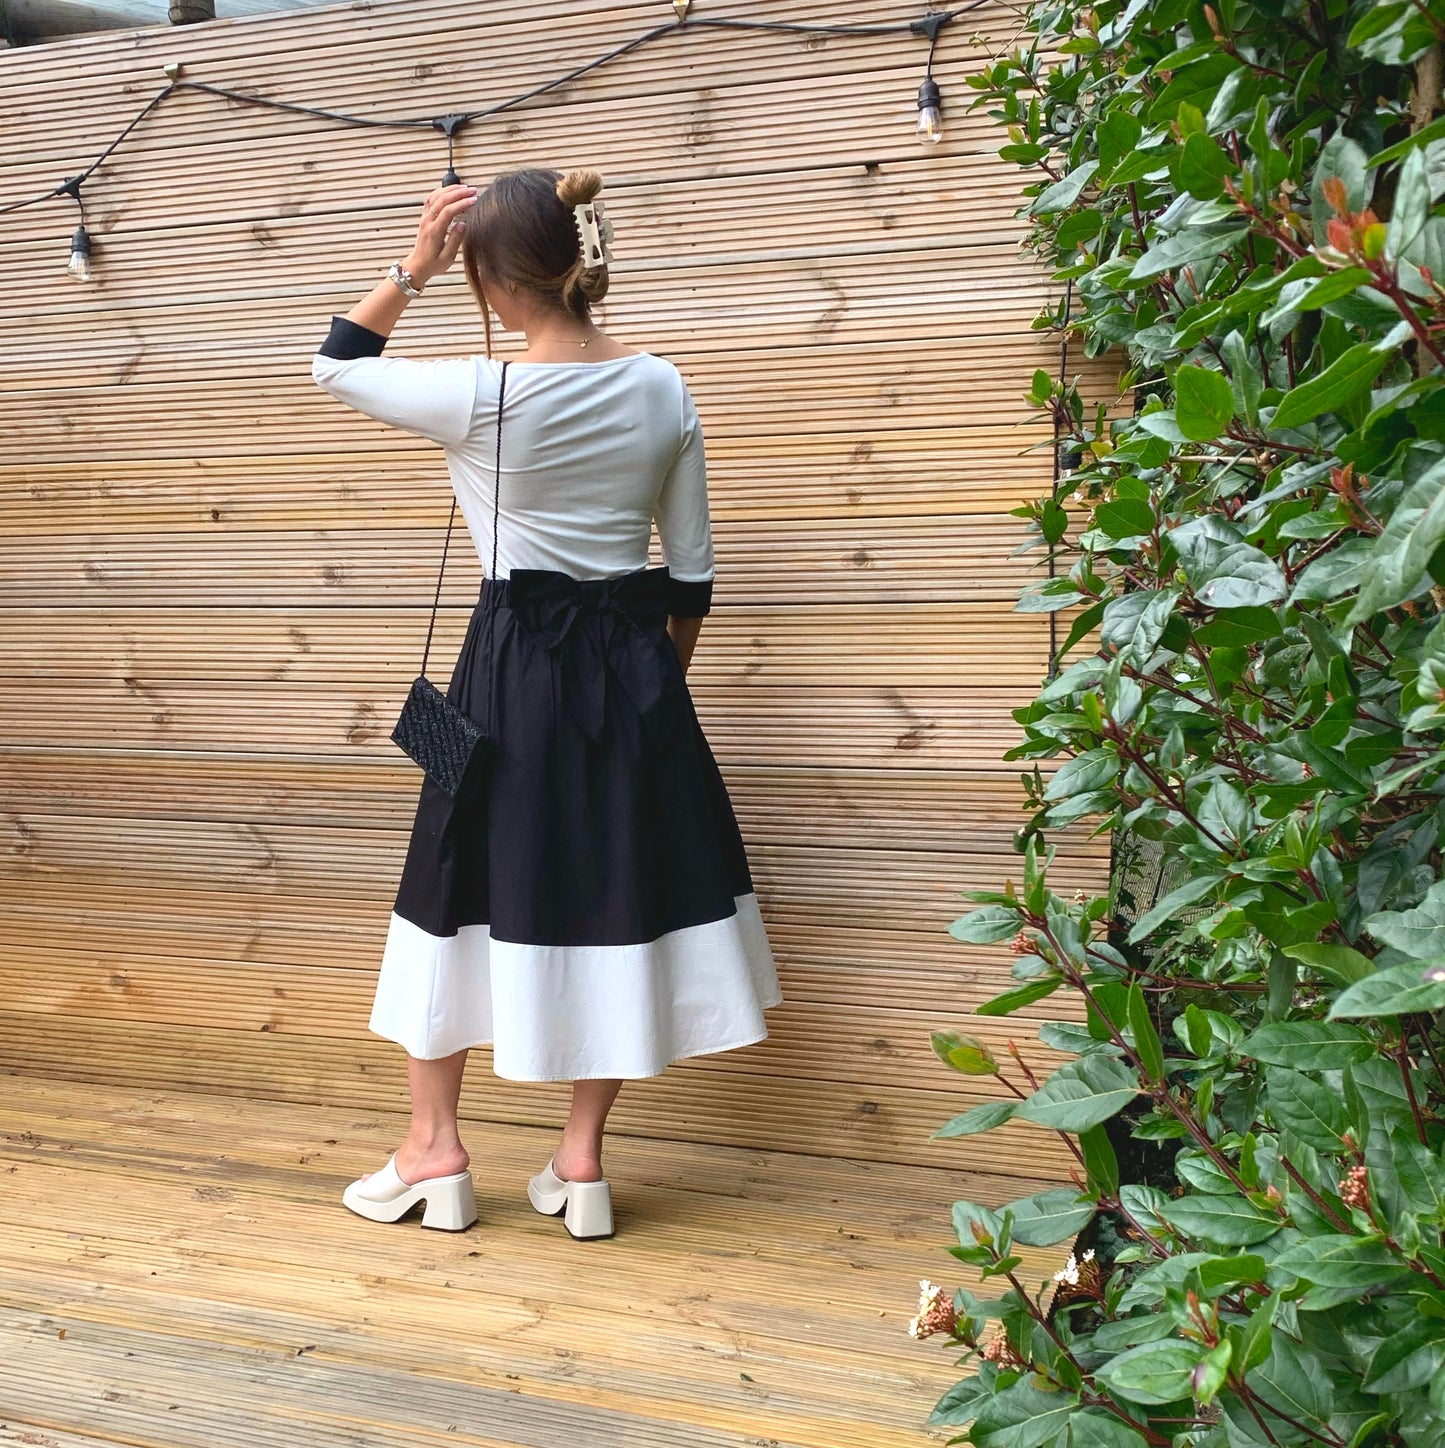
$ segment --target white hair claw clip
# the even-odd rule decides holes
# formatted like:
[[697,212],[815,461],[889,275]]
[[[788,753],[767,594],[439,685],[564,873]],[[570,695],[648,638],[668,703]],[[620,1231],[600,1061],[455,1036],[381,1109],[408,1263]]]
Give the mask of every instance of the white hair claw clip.
[[603,203],[598,199],[574,205],[573,211],[579,234],[584,261],[587,269],[608,266],[612,259],[610,244],[613,238],[612,224],[605,214]]

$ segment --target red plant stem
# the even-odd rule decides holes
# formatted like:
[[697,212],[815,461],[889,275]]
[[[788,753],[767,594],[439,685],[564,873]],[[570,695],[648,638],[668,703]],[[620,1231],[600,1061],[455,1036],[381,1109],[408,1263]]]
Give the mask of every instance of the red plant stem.
[[[1189,701],[1208,713],[1219,715],[1223,712],[1212,706],[1208,700],[1203,699],[1197,694],[1155,674],[1148,674],[1133,666],[1125,664],[1121,669],[1124,674],[1144,684],[1148,684],[1165,690]],[[1265,736],[1242,721],[1238,721],[1240,730],[1255,742],[1266,743]]]
[[1107,719],[1105,736],[1113,738],[1119,751],[1138,767],[1151,781],[1172,807],[1224,855],[1232,860],[1235,852],[1228,843],[1220,839],[1211,832],[1192,814],[1183,798],[1175,792],[1161,774],[1148,763],[1140,752],[1129,748],[1127,738]]
[[1228,1381],[1256,1422],[1260,1430],[1271,1444],[1278,1445],[1279,1440],[1268,1427],[1255,1405],[1253,1395],[1246,1391],[1242,1378],[1230,1376]]
[[1406,1033],[1402,1032],[1396,1058],[1399,1067],[1412,1114],[1417,1135],[1421,1144],[1429,1146],[1425,1125],[1414,1087]]
[[1102,1198],[1099,1205],[1118,1212],[1141,1236],[1158,1257],[1162,1258],[1171,1255],[1163,1243],[1153,1236],[1143,1224],[1123,1205],[1122,1201],[1116,1198],[1108,1198],[1107,1202]]
[[[1078,1165],[1087,1171],[1084,1154],[1075,1140],[1067,1133],[1063,1131],[1056,1132],[1073,1155]],[[1019,1100],[1027,1099],[1027,1094],[1000,1073],[996,1077]]]
[[1256,1393],[1240,1378],[1237,1388],[1239,1395],[1273,1443],[1277,1441],[1261,1421],[1253,1405],[1256,1401],[1267,1411],[1280,1420],[1318,1442],[1334,1445],[1338,1448],[1344,1448],[1346,1441],[1326,1425],[1324,1434],[1284,1412]]
[[1339,1231],[1349,1235],[1355,1235],[1353,1226],[1338,1215],[1323,1196],[1304,1178],[1287,1156],[1281,1154],[1279,1158],[1280,1163],[1292,1180]]
[[1327,551],[1348,534],[1351,530],[1343,527],[1335,532],[1298,563],[1292,566],[1282,560],[1282,568],[1288,585],[1292,586],[1300,573],[1312,562]]

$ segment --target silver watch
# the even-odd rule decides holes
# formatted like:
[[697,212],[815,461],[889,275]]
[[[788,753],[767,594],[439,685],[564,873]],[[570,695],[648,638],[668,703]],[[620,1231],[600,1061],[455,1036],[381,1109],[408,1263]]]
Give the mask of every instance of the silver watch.
[[417,297],[421,295],[423,289],[414,285],[411,273],[398,262],[392,263],[387,273],[388,279],[395,283],[408,297]]

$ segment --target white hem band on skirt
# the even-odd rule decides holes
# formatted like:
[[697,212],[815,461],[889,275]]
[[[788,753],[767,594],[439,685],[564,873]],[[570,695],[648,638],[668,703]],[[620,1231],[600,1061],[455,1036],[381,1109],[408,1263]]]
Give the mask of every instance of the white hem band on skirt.
[[550,946],[490,940],[487,925],[465,925],[451,936],[434,936],[393,912],[368,1025],[372,1032],[402,1045],[412,1057],[434,1060],[477,1045],[494,1045],[493,1072],[507,1080],[532,1081],[650,1077],[663,1071],[672,1061],[752,1044],[768,1035],[762,1011],[782,1002],[774,959],[753,891],[734,897],[737,910],[727,917],[671,931],[649,942],[622,945]]

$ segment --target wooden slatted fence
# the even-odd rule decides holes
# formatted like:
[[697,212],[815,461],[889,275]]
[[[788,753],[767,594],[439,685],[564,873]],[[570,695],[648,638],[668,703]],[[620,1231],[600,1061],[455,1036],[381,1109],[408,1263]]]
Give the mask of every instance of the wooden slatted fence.
[[[10,1068],[90,1081],[175,1086],[362,1108],[404,1099],[403,1057],[364,1027],[417,778],[386,737],[413,670],[446,512],[446,476],[438,450],[344,410],[310,381],[310,356],[327,328],[408,245],[416,207],[446,165],[437,133],[365,130],[184,91],[158,106],[85,186],[98,283],[80,288],[64,275],[73,205],[54,202],[0,216],[8,264],[0,281],[0,758],[5,784],[0,882],[0,1059]],[[944,143],[925,149],[911,134],[926,45],[918,36],[850,37],[686,29],[460,134],[457,163],[469,181],[515,164],[598,166],[617,231],[613,291],[598,319],[613,334],[676,361],[705,420],[718,565],[715,604],[688,677],[744,827],[786,995],[766,1043],[689,1062],[624,1092],[613,1122],[621,1132],[956,1167],[961,1148],[928,1136],[993,1086],[949,1074],[929,1052],[931,1028],[975,1029],[997,1046],[1028,1025],[967,1019],[1009,976],[1005,949],[963,947],[945,933],[965,890],[1017,877],[1018,769],[1000,758],[1047,663],[1047,621],[1011,610],[1039,555],[1013,556],[1023,526],[1006,511],[1049,487],[1047,433],[1022,401],[1033,368],[1057,366],[1056,344],[1030,328],[1051,289],[1019,251],[1019,175],[996,158],[998,128],[966,107],[969,70],[1010,45],[1016,17],[992,3],[945,30],[934,62],[948,117]],[[423,117],[498,103],[672,16],[658,0],[581,0],[567,7],[389,0],[88,38],[0,54],[0,203],[45,189],[88,163],[183,60],[187,78],[363,115]],[[390,352],[421,357],[483,350],[480,320],[459,274],[436,281],[395,330]],[[1007,1176],[1050,1178],[1064,1165],[1057,1142],[1023,1125],[969,1145],[968,1165]],[[473,1068],[465,1110],[522,1124],[556,1119],[557,1089],[500,1082]],[[843,17],[817,0],[696,2],[692,13],[824,23]],[[1060,854],[1060,886],[1098,885],[1107,848],[1079,833]],[[452,578],[440,648],[455,648],[478,577],[474,558]],[[915,5],[879,0],[845,14],[855,23],[913,20]]]

